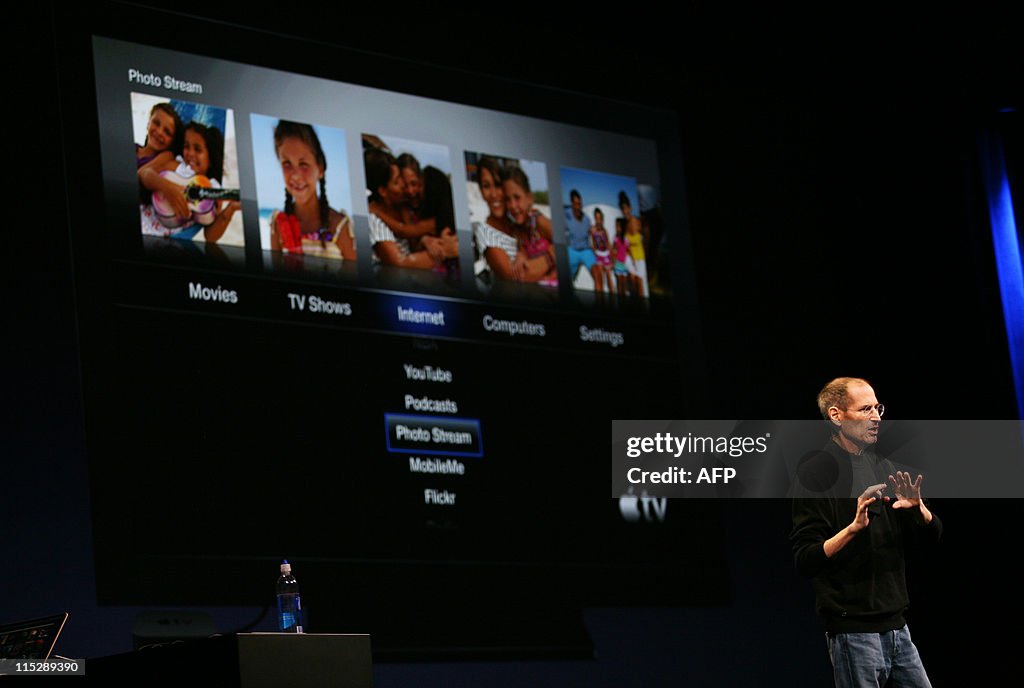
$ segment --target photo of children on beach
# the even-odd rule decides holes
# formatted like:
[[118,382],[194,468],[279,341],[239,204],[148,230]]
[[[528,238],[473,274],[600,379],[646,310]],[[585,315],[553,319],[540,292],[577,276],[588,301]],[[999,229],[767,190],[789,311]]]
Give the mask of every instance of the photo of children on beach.
[[647,270],[647,256],[650,250],[649,233],[636,210],[639,206],[638,184],[634,178],[567,167],[561,167],[560,172],[563,211],[566,225],[566,237],[569,271],[574,289],[612,295],[617,299],[634,298],[648,298],[650,294]]
[[292,258],[310,256],[343,261],[354,261],[357,255],[352,222],[346,208],[351,208],[352,197],[344,130],[252,113],[251,118],[261,246],[265,250],[287,254]]
[[503,282],[529,283],[551,288],[557,287],[558,279],[551,220],[546,169],[544,163],[466,151],[467,195],[474,240],[474,273],[483,288],[492,287]]
[[131,93],[132,122],[139,184],[140,230],[144,235],[230,246],[244,246],[242,215],[240,211],[237,151],[233,110],[225,108],[139,93]]
[[364,133],[362,138],[368,209],[369,239],[373,252],[373,262],[379,273],[395,267],[429,271],[455,286],[459,281],[459,248],[455,225],[449,149],[445,146],[383,135]]

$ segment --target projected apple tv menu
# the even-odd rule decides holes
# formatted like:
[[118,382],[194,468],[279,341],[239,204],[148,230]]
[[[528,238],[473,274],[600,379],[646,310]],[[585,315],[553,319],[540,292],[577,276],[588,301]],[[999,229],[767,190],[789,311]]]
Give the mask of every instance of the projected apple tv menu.
[[[567,317],[563,314],[456,300],[269,280],[241,274],[219,274],[177,269],[155,270],[140,263],[119,263],[114,267],[118,305],[293,322],[326,327],[353,328],[407,336],[488,342],[519,347],[571,349],[599,354],[657,357],[672,356],[673,338],[667,324],[594,317]],[[439,409],[411,404],[402,411],[436,413]]]
[[[464,510],[462,488],[471,464],[484,454],[479,420],[458,416],[467,410],[459,398],[460,385],[459,372],[445,365],[428,362],[416,356],[403,360],[397,370],[392,369],[398,380],[391,408],[395,413],[385,413],[385,446],[391,461],[398,460],[407,464],[407,470],[413,479],[409,484],[409,504],[422,508],[423,524],[431,530],[448,530],[460,527],[458,513]],[[440,327],[446,311],[410,305],[394,305],[403,309],[399,317],[412,319],[435,320]]]

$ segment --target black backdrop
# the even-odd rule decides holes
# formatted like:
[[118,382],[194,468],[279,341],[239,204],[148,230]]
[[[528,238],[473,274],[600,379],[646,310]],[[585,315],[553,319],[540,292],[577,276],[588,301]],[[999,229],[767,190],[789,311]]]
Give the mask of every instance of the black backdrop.
[[[1019,105],[1020,50],[1007,17],[936,17],[711,16],[688,8],[676,19],[636,4],[601,17],[535,7],[517,12],[470,10],[453,17],[427,12],[311,10],[313,19],[289,24],[293,33],[422,60],[424,44],[436,63],[673,108],[680,116],[710,386],[699,394],[705,417],[806,417],[813,412],[813,393],[830,376],[849,373],[870,378],[887,404],[906,418],[1011,418],[1016,414],[975,151],[977,134],[998,108]],[[19,8],[6,27],[16,60],[8,69],[7,142],[10,192],[4,244],[7,248],[4,392],[3,546],[7,572],[0,587],[3,621],[69,607],[73,615],[63,651],[77,657],[125,650],[133,610],[99,609],[91,600],[91,561],[74,316],[62,187],[60,119],[76,113],[57,111],[52,44],[45,6]],[[713,610],[592,610],[586,618],[600,657],[595,663],[525,663],[513,665],[407,665],[377,669],[380,686],[401,682],[580,685],[671,682],[764,684],[784,674],[788,685],[820,685],[827,672],[807,583],[796,579],[788,560],[786,505],[778,501],[726,504],[726,547],[732,559],[733,604]],[[1017,576],[1005,555],[1014,546],[1000,535],[1013,527],[1019,502],[946,501],[935,506],[948,525],[943,548],[925,561],[911,561],[912,627],[937,686],[1008,674],[1011,638],[990,632],[993,624],[1018,617]],[[208,17],[278,28],[285,9],[257,11],[238,2],[202,10]],[[508,53],[491,50],[490,34],[514,41]]]

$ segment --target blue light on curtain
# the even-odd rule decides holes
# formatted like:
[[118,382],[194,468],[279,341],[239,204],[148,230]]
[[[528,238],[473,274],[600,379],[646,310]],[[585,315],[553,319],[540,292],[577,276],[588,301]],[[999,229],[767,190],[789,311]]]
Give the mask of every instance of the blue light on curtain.
[[1014,215],[1013,201],[1005,161],[1001,139],[994,132],[982,136],[981,147],[982,172],[988,203],[996,264],[1007,334],[1018,409],[1018,418],[1024,419],[1024,257],[1021,250],[1021,242]]

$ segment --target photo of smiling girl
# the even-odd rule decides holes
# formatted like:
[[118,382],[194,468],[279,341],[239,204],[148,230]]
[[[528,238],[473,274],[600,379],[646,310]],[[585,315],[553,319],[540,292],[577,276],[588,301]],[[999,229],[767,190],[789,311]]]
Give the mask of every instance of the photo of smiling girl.
[[305,256],[353,262],[357,256],[352,221],[343,207],[351,206],[347,158],[343,130],[253,114],[251,118],[261,241],[263,249],[296,257]]

